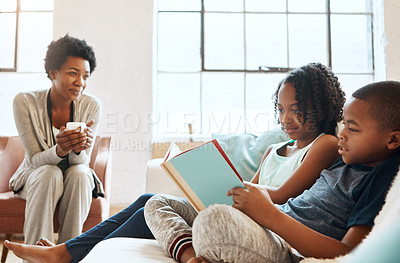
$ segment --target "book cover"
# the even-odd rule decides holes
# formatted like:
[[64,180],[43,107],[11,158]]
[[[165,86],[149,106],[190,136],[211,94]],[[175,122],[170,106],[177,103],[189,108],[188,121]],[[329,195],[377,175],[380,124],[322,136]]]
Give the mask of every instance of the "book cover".
[[182,191],[196,210],[200,211],[212,204],[226,204],[233,205],[232,197],[226,195],[227,191],[234,187],[244,187],[243,181],[233,165],[222,149],[217,140],[213,140],[197,147],[181,152],[176,145],[172,143],[161,166]]

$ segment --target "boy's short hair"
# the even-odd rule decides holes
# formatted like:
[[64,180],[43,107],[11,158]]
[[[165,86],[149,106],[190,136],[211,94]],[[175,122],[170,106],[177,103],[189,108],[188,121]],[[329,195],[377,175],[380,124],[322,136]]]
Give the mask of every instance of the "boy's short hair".
[[352,95],[352,97],[368,102],[370,106],[369,109],[369,113],[373,119],[377,121],[380,129],[386,130],[399,131],[400,129],[400,82],[394,81],[381,81],[383,82],[378,82],[367,85],[355,91]]
[[50,70],[59,70],[66,61],[69,56],[79,57],[84,59],[88,61],[90,66],[90,73],[94,73],[93,72],[96,66],[96,61],[95,54],[92,47],[88,45],[85,40],[78,39],[70,36],[67,33],[65,36],[55,41],[52,41],[48,47],[45,60],[45,69],[48,77],[50,80]]

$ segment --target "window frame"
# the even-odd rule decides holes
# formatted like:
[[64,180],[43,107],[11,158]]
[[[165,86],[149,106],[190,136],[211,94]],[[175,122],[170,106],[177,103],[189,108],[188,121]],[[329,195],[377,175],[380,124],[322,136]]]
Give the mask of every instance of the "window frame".
[[[264,65],[259,66],[258,70],[252,70],[246,69],[246,25],[245,27],[246,19],[246,14],[281,14],[286,15],[286,22],[288,19],[289,15],[298,14],[302,15],[307,14],[317,14],[326,15],[327,25],[327,67],[332,68],[332,42],[331,19],[331,15],[363,15],[370,16],[371,26],[371,34],[373,31],[373,13],[371,9],[369,12],[331,12],[331,0],[325,0],[325,12],[292,12],[288,10],[288,3],[286,2],[286,12],[269,12],[263,11],[261,12],[247,11],[244,4],[244,11],[206,11],[204,5],[204,0],[201,0],[201,8],[200,12],[201,16],[201,23],[200,27],[201,37],[200,49],[201,57],[201,72],[243,72],[276,73],[284,73],[290,71],[295,68],[287,67],[276,67]],[[204,64],[205,60],[205,48],[204,50],[205,42],[204,43],[205,36],[204,29],[205,13],[216,13],[243,14],[244,18],[243,22],[244,26],[243,38],[244,42],[244,57],[245,69],[207,69]],[[372,47],[372,72],[354,73],[339,72],[336,74],[363,75],[363,74],[370,75],[374,75],[374,50]],[[288,41],[289,43],[289,23],[286,23],[286,32]],[[288,55],[290,51],[288,44],[286,49]],[[373,36],[371,39],[371,46],[373,46]],[[175,12],[173,11],[162,11],[165,12]],[[287,61],[289,65],[289,55]]]
[[[202,79],[203,73],[240,73],[244,74],[243,93],[244,106],[243,110],[245,119],[247,118],[248,110],[246,98],[247,90],[247,84],[246,79],[248,74],[260,74],[279,73],[284,74],[294,69],[296,67],[276,67],[265,65],[261,65],[256,69],[247,69],[246,66],[246,35],[246,14],[276,14],[285,15],[288,22],[290,15],[305,15],[310,14],[325,15],[326,27],[326,66],[332,69],[332,15],[349,15],[353,16],[360,15],[367,17],[369,25],[367,32],[371,36],[368,42],[371,53],[370,68],[362,72],[335,72],[336,75],[341,75],[360,76],[365,75],[374,78],[375,74],[374,36],[374,23],[373,4],[371,0],[369,1],[367,11],[357,12],[351,11],[331,12],[331,0],[325,0],[325,11],[313,12],[300,11],[296,12],[289,10],[288,0],[286,0],[286,10],[277,12],[273,11],[268,12],[264,11],[257,12],[253,11],[246,11],[245,0],[243,0],[244,4],[243,11],[206,11],[205,6],[205,0],[200,0],[200,9],[195,9],[186,11],[173,9],[169,10],[157,10],[156,14],[165,13],[193,13],[200,14],[200,61],[201,65],[197,71],[189,71],[169,69],[160,70],[157,64],[156,75],[168,73],[175,74],[188,74],[199,73],[200,77],[200,93],[203,88]],[[243,42],[244,64],[243,69],[214,69],[205,67],[205,43],[205,14],[209,13],[244,14],[243,24],[244,26],[243,35],[244,33]],[[203,102],[204,98],[200,95],[200,105],[199,128],[194,135],[197,138],[203,138],[208,136],[208,132],[204,130],[203,123]],[[165,138],[186,138],[186,134],[178,132],[171,137],[160,130],[160,126],[155,129],[154,138],[158,139]],[[287,66],[291,65],[289,56],[290,48],[288,44],[286,50],[287,54]],[[286,22],[286,30],[287,40],[289,44],[289,32],[290,24]],[[158,106],[156,105],[159,99],[158,94],[156,90],[155,109],[157,113]],[[251,132],[245,124],[243,132]],[[157,54],[158,52],[158,39],[157,41]]]
[[0,72],[18,72],[18,60],[19,34],[19,17],[21,13],[42,13],[46,12],[53,13],[53,10],[21,10],[21,0],[16,0],[17,4],[16,11],[0,11],[0,13],[15,13],[16,15],[16,21],[15,38],[14,59],[14,66],[11,68],[1,68],[0,66]]

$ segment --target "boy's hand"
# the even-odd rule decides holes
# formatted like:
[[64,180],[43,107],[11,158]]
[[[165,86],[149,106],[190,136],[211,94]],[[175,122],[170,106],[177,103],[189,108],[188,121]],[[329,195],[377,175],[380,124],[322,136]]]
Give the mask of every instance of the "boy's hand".
[[241,188],[239,187],[233,188],[227,192],[227,196],[231,196],[234,202],[233,206],[241,211],[250,217],[256,222],[261,225],[267,227],[269,222],[273,219],[274,211],[278,210],[273,203],[266,189],[256,184],[251,183],[247,182],[243,182],[246,188]]

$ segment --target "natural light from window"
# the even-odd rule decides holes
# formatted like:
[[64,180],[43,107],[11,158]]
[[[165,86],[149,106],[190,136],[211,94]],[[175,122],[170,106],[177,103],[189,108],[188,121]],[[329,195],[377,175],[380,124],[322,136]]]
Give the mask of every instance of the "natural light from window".
[[331,67],[338,76],[344,90],[349,94],[358,87],[373,81],[372,14],[371,2],[367,0],[347,1],[343,0],[216,0],[159,0],[157,18],[157,79],[154,97],[154,107],[156,124],[154,131],[154,138],[188,137],[188,124],[192,124],[195,137],[208,137],[213,133],[241,133],[246,132],[259,134],[276,126],[271,98],[280,80],[285,76],[286,72],[262,71],[258,68],[276,67],[285,70],[298,67],[311,62],[320,62]]

